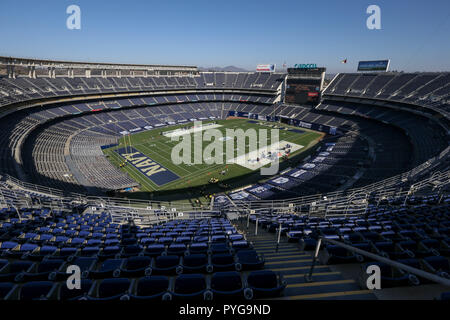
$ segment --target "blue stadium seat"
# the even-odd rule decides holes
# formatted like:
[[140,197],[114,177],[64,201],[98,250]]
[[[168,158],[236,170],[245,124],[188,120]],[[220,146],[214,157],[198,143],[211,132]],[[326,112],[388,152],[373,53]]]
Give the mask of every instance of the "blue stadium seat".
[[183,273],[204,273],[212,271],[211,267],[208,268],[209,263],[207,254],[191,254],[184,257],[182,267],[183,265]]
[[198,253],[207,253],[208,249],[208,244],[205,242],[201,242],[197,243],[192,243],[189,247],[189,251],[191,254]]
[[[410,258],[406,259],[401,259],[396,261],[398,262],[417,269],[422,270],[424,269],[423,264],[420,259],[414,258]],[[422,284],[431,283],[431,281],[425,278],[413,275],[418,279],[418,283],[412,282],[413,285],[417,285]]]
[[166,256],[162,256],[156,257],[154,261],[154,265],[151,268],[151,272],[152,274],[161,275],[170,275],[179,274],[183,272],[183,268],[180,264],[180,257],[175,255],[170,255]]
[[254,250],[241,250],[236,253],[237,261],[242,266],[242,270],[246,271],[247,270],[255,270],[262,269],[264,266],[265,261],[263,256],[258,255],[258,253]]
[[357,255],[342,247],[338,245],[326,245],[324,249],[323,250],[323,262],[326,264],[335,264],[348,263],[352,263],[357,261]]
[[450,279],[450,264],[448,258],[440,256],[431,256],[429,257],[424,257],[423,259],[424,263],[428,270],[428,271],[436,274],[440,276],[445,278]]
[[21,261],[14,261],[6,265],[1,269],[0,270],[0,282],[10,282],[15,281],[16,276],[31,269],[35,262],[31,261],[27,261],[23,260]]
[[227,237],[223,234],[221,235],[213,235],[211,238],[211,242],[214,243],[224,243],[227,239]]
[[200,274],[184,274],[178,276],[175,281],[174,289],[172,294],[174,299],[179,299],[186,300],[190,299],[197,300],[211,300],[212,296],[211,292],[207,290],[207,286],[205,277]]
[[439,300],[446,301],[450,301],[450,292],[443,292],[440,296]]
[[90,278],[95,279],[102,279],[114,277],[119,277],[121,273],[121,269],[122,269],[125,262],[125,259],[108,259],[103,262],[98,270],[94,270],[90,271],[89,276]]
[[235,234],[230,234],[228,237],[228,239],[232,242],[236,241],[245,240],[244,236],[241,234],[237,233]]
[[380,267],[381,275],[381,287],[384,288],[398,287],[405,286],[416,285],[420,283],[417,277],[390,266],[384,263],[380,262],[370,262],[361,266],[361,273],[365,276],[367,276],[366,271],[368,267],[372,265],[376,265]]
[[234,258],[231,254],[227,253],[223,253],[219,254],[213,254],[211,257],[211,264],[213,268],[214,272],[219,271],[233,271],[235,270],[240,271],[242,267],[241,265],[236,263]]
[[28,259],[37,261],[40,260],[41,260],[47,257],[55,255],[58,250],[59,249],[55,246],[51,245],[42,245],[44,246],[40,247],[36,250],[27,256]]
[[165,246],[162,244],[151,244],[144,249],[143,254],[150,257],[155,257],[159,256],[166,251]]
[[29,282],[25,284],[20,288],[19,293],[18,299],[23,301],[30,300],[47,300],[47,296],[48,296],[55,285],[52,281],[37,281],[35,282]]
[[210,254],[229,253],[230,253],[230,247],[225,243],[215,243],[211,244],[209,251]]
[[130,295],[133,283],[130,279],[126,278],[112,278],[108,279],[100,280],[97,286],[94,285],[91,289],[87,297],[90,300],[121,300],[122,297]]
[[303,236],[303,231],[299,230],[295,230],[293,231],[288,231],[286,235],[289,243],[298,243],[299,241]]
[[136,285],[135,295],[130,295],[130,300],[170,300],[171,296],[170,292],[169,294],[170,286],[169,278],[165,276],[149,276],[142,278],[138,279]]
[[398,259],[410,257],[409,253],[405,251],[400,247],[399,247],[392,241],[382,241],[380,242],[375,242],[374,245],[377,251],[382,255],[391,259]]
[[280,296],[285,288],[286,284],[280,275],[278,275],[272,271],[266,270],[262,271],[253,271],[248,275],[247,279],[248,287],[252,290],[253,294],[253,298],[271,298]]
[[[244,298],[244,289],[240,273],[233,271],[229,272],[220,272],[214,273],[211,279],[211,287],[213,295],[214,300],[226,299],[233,298]],[[252,295],[250,292],[250,299]]]
[[65,264],[65,261],[61,259],[51,259],[49,260],[44,260],[39,263],[35,263],[27,272],[23,272],[16,276],[15,280],[19,282],[40,281],[53,280],[49,278],[52,273],[57,272],[63,272],[63,268]]
[[2,300],[10,294],[19,287],[17,284],[10,282],[0,282],[0,301]]
[[97,256],[101,250],[100,247],[94,246],[86,246],[80,250],[80,256],[87,257],[97,257]]
[[175,243],[180,243],[185,244],[185,245],[190,243],[191,241],[191,237],[187,236],[180,236],[176,238],[175,239]]
[[317,238],[311,236],[307,236],[300,239],[299,242],[300,250],[304,251],[308,251],[315,250],[315,249],[317,245]]
[[123,247],[121,254],[121,257],[125,258],[130,257],[136,256],[140,254],[143,250],[143,249],[140,245],[136,244],[131,244]]
[[139,243],[143,246],[148,246],[148,245],[156,243],[156,238],[148,237],[141,237]]
[[19,246],[19,244],[18,242],[10,241],[3,241],[5,242],[0,242],[0,252],[3,253],[12,250],[17,247]]
[[185,253],[187,249],[186,245],[182,243],[171,243],[167,249],[167,255],[174,255],[183,256]]
[[116,257],[120,254],[121,250],[119,246],[117,245],[112,245],[110,246],[106,246],[99,252],[98,257],[100,260],[111,259]]
[[5,259],[0,259],[0,270],[9,263],[9,261]]
[[55,258],[66,258],[74,256],[77,254],[78,250],[77,248],[69,247],[61,247],[54,255]]
[[151,272],[151,258],[146,256],[139,256],[135,257],[131,257],[126,259],[121,271],[122,276],[127,277],[135,277],[144,276],[146,273]]
[[94,285],[93,281],[89,279],[81,279],[80,284],[80,289],[69,289],[66,284],[65,282],[60,283],[58,288],[56,290],[55,299],[63,301],[76,300],[80,300],[81,298],[85,298],[91,289]]
[[239,240],[235,241],[232,241],[231,245],[231,249],[235,251],[236,252],[240,250],[246,250],[251,248],[251,246],[249,242],[245,240]]
[[[69,264],[67,265],[75,265],[79,267],[81,272],[81,276],[82,278],[86,278],[88,277],[90,272],[94,269],[95,264],[97,263],[97,259],[94,257],[75,257],[67,263]],[[56,281],[62,281],[67,279],[68,275],[65,270],[60,270],[62,271],[55,272],[51,275],[53,280]]]
[[25,255],[32,253],[32,252],[40,247],[36,244],[30,243],[25,243],[15,247],[14,249],[8,250],[3,251],[3,256],[9,258],[16,259],[20,258]]

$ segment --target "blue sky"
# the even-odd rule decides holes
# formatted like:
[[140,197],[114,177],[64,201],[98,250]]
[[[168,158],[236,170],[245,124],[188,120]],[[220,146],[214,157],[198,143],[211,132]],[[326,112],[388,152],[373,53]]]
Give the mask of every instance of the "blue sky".
[[[97,0],[50,0],[46,1],[0,0],[0,55],[68,60],[155,64],[178,64],[204,66],[224,66],[233,65],[251,70],[258,64],[274,63],[280,66],[285,62],[290,66],[297,63],[313,63],[327,67],[329,72],[355,72],[359,60],[391,58],[391,70],[418,71],[450,70],[450,0],[344,0],[303,1],[299,0],[222,1],[210,0],[162,0],[158,1],[148,0],[109,1]],[[381,30],[367,30],[366,25],[366,7],[376,3],[381,9]],[[66,9],[71,3],[81,7],[81,30],[70,30],[66,28]],[[346,58],[349,64],[344,65],[339,62]]]

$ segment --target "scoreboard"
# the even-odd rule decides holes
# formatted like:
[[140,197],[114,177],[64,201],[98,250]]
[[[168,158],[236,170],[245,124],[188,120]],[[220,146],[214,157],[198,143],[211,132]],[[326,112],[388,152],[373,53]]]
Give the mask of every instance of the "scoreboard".
[[314,67],[315,68],[288,68],[288,74],[286,80],[286,85],[285,89],[284,102],[288,104],[316,104],[320,102],[322,88],[326,69]]

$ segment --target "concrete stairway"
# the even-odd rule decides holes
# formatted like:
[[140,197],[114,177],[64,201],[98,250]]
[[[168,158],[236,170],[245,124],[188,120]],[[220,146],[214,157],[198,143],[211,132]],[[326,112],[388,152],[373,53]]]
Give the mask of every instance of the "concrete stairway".
[[375,295],[369,290],[361,290],[357,283],[352,279],[345,279],[340,272],[332,271],[329,266],[321,265],[316,264],[311,282],[305,281],[305,274],[309,273],[312,262],[312,254],[309,252],[302,252],[297,244],[287,242],[283,236],[277,251],[276,246],[277,235],[274,233],[270,233],[260,227],[258,229],[258,235],[255,235],[255,225],[251,223],[248,230],[246,227],[246,221],[241,220],[235,223],[236,228],[245,234],[247,239],[252,242],[256,251],[265,256],[265,268],[280,273],[287,282],[287,286],[284,292],[284,296],[278,299],[292,300],[311,299],[329,299],[336,300],[349,299],[353,300],[360,299],[366,300],[371,299],[376,299]]

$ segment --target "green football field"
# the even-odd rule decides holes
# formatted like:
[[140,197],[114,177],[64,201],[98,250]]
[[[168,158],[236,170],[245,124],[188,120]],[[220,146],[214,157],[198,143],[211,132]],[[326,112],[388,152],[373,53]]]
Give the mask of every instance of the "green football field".
[[[186,128],[193,127],[193,122],[179,125],[146,131],[122,137],[118,146],[104,150],[105,154],[113,164],[119,167],[140,184],[140,191],[165,191],[189,188],[205,185],[210,185],[212,178],[215,185],[225,184],[228,180],[253,173],[259,174],[260,170],[253,169],[237,164],[227,164],[226,155],[223,155],[223,164],[205,164],[203,160],[202,164],[174,164],[171,158],[172,150],[180,141],[173,141],[168,137],[163,135],[180,128]],[[221,127],[216,128],[221,131],[225,140],[220,142],[224,144],[223,151],[226,151],[227,129],[241,129],[245,131],[249,129],[255,129],[257,133],[262,132],[257,129],[267,129],[267,146],[272,143],[270,129],[277,129],[279,134],[279,141],[285,141],[293,145],[302,146],[299,150],[293,152],[288,156],[291,158],[309,149],[317,143],[324,134],[306,129],[288,126],[284,124],[258,121],[250,121],[246,119],[228,119],[230,120],[203,121],[203,127],[207,124],[215,124]],[[158,186],[154,181],[115,151],[130,148],[130,146],[163,167],[179,176],[178,179]],[[192,138],[191,159],[194,160],[194,133],[190,133]],[[209,141],[203,141],[203,149],[212,143]],[[234,157],[238,157],[237,143],[235,143]],[[288,131],[293,129],[300,130],[303,133]],[[245,153],[249,153],[247,140]],[[268,178],[260,175],[260,179]]]

